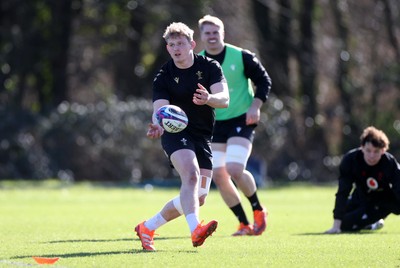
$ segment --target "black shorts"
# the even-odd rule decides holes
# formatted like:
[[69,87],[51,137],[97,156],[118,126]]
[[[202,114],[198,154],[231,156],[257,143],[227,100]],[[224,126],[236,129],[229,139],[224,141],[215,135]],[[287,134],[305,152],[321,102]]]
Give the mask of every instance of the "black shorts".
[[[200,168],[212,170],[212,164],[211,141],[211,137],[207,137],[194,135],[185,130],[178,133],[169,133],[165,131],[161,138],[161,143],[164,150],[169,160],[172,153],[178,150],[183,149],[187,149],[192,150],[195,154]],[[173,167],[172,164],[171,162],[171,167]]]
[[255,133],[256,124],[246,125],[246,114],[230,119],[226,120],[222,120],[216,121],[213,134],[212,142],[217,143],[226,143],[229,138],[234,137],[242,137],[247,139],[253,142]]

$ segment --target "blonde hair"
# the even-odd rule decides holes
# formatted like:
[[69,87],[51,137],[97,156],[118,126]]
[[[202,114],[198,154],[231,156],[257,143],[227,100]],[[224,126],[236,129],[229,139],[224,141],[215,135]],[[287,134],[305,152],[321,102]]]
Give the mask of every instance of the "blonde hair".
[[206,24],[211,24],[217,26],[219,26],[221,31],[224,32],[224,25],[222,21],[217,17],[209,15],[205,15],[204,17],[199,20],[198,25],[199,29],[202,30],[203,25]]
[[387,150],[389,149],[389,145],[390,143],[388,138],[384,132],[372,126],[368,126],[370,127],[365,128],[361,136],[360,137],[360,141],[362,146],[369,142],[370,143],[375,147],[382,149]]
[[163,35],[164,40],[167,41],[170,37],[179,36],[185,36],[188,40],[190,42],[194,41],[193,40],[194,31],[191,29],[185,24],[181,22],[173,22],[167,27]]

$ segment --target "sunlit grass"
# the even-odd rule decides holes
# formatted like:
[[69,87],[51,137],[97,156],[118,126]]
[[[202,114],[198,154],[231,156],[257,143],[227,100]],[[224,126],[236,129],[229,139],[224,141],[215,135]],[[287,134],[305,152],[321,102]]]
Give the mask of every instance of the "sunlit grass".
[[[235,231],[237,223],[232,213],[224,204],[218,192],[214,190],[210,193],[205,206],[201,210],[201,219],[207,220],[214,219],[219,221],[217,232],[200,248],[192,248],[188,227],[182,217],[160,228],[155,239],[156,253],[144,253],[132,229],[137,223],[150,217],[160,210],[163,204],[178,193],[178,189],[154,189],[148,192],[142,189],[96,186],[88,183],[75,185],[62,185],[56,182],[48,182],[37,186],[33,184],[15,187],[14,183],[0,182],[0,267],[36,265],[31,256],[60,257],[59,261],[53,266],[68,267],[322,267],[400,267],[400,257],[398,249],[400,238],[400,218],[393,215],[389,216],[383,229],[375,232],[365,232],[358,234],[322,235],[321,233],[331,226],[335,187],[300,186],[264,189],[259,192],[260,198],[270,211],[268,230],[260,237],[232,237],[231,233]],[[244,199],[245,208],[251,218],[249,203]]]

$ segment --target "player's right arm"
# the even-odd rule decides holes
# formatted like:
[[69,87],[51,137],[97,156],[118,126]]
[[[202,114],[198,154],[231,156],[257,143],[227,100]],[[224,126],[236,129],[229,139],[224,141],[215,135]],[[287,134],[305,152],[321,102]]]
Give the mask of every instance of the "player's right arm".
[[149,123],[148,127],[147,136],[148,137],[152,139],[155,139],[161,137],[162,134],[163,136],[164,130],[159,124],[156,117],[156,113],[160,107],[164,106],[169,104],[169,101],[164,99],[158,99],[153,102],[153,106],[152,123]]
[[347,200],[353,187],[353,176],[351,171],[352,167],[355,163],[353,161],[354,157],[354,153],[348,153],[343,157],[339,167],[338,190],[337,190],[334,209],[333,212],[334,219],[333,226],[324,233],[329,234],[336,234],[341,233],[341,229],[342,219],[344,217]]

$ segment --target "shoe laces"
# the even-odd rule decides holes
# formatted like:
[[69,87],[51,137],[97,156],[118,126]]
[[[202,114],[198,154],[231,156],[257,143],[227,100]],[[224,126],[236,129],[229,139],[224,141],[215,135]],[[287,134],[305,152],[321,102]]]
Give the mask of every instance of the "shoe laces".
[[141,239],[144,245],[149,246],[155,245],[154,244],[154,236],[159,236],[159,234],[154,234],[156,233],[150,234],[146,233],[142,233],[141,236],[142,239]]
[[197,233],[200,228],[204,226],[203,225],[204,220],[202,220],[196,227],[193,232],[193,234]]
[[267,213],[263,210],[255,210],[254,213],[254,218],[257,220],[261,220],[261,221],[265,218],[266,214]]

